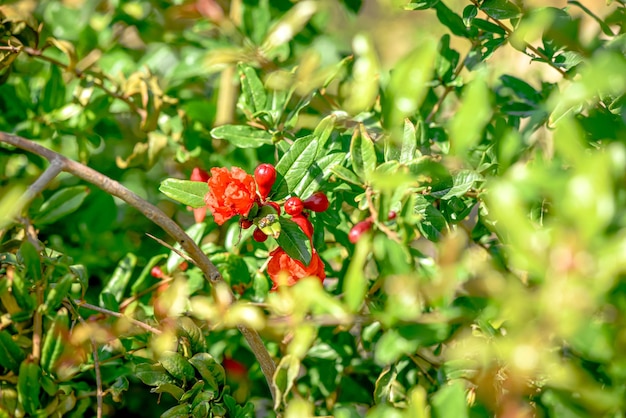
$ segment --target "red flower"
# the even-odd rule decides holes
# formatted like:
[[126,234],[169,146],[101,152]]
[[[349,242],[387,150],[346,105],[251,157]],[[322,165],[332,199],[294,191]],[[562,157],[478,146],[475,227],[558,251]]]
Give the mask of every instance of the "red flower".
[[305,267],[303,263],[288,256],[282,248],[279,247],[270,253],[270,259],[267,267],[267,271],[273,283],[272,290],[276,290],[279,284],[284,284],[288,286],[292,286],[299,280],[305,277],[314,276],[318,277],[323,282],[326,276],[323,262],[315,250],[313,252],[311,262]]
[[256,195],[256,185],[253,177],[241,169],[234,166],[230,171],[225,168],[211,168],[211,177],[208,181],[209,191],[204,198],[208,208],[212,213],[218,225],[222,225],[229,219],[236,215],[247,216],[255,201]]

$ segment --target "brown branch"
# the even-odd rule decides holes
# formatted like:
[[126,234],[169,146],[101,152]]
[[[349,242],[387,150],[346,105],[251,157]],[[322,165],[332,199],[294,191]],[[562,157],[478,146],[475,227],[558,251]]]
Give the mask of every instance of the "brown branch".
[[[179,243],[182,248],[192,258],[208,280],[213,284],[224,283],[224,279],[217,268],[202,251],[198,245],[189,237],[181,227],[157,207],[141,198],[118,182],[104,175],[93,169],[63,156],[34,142],[21,137],[0,131],[0,141],[44,157],[50,161],[57,160],[62,166],[62,170],[95,185],[111,195],[116,196],[141,212],[147,218],[160,227]],[[273,398],[275,398],[275,392],[271,382],[276,367],[261,338],[256,330],[240,325],[238,328],[247,341],[260,364],[269,386]]]
[[[94,364],[96,383],[97,412],[97,418],[102,418],[103,414],[103,397],[102,380],[100,367],[99,358],[97,351],[98,348],[95,339],[91,333],[89,337],[92,348],[92,353]],[[76,316],[81,323],[82,324],[87,327],[86,321],[75,311]]]
[[134,325],[154,334],[158,335],[162,333],[162,331],[147,324],[118,312],[112,311],[108,309],[93,305],[81,300],[74,300],[73,302],[79,307],[80,307],[98,312],[111,316],[118,318],[127,320]]

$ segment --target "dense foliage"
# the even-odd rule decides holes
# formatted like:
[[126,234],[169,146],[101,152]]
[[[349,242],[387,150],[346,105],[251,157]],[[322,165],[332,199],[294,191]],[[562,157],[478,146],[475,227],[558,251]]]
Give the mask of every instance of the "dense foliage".
[[[11,0],[0,7],[0,417],[24,416],[301,417],[623,417],[626,412],[626,67],[626,1],[568,1],[566,7],[533,7],[520,0],[331,1],[177,0]],[[186,230],[181,239],[160,211]]]

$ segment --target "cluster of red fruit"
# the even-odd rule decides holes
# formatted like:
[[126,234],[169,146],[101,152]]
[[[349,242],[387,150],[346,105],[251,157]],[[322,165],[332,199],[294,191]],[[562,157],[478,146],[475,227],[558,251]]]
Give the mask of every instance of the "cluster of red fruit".
[[[234,167],[229,170],[225,168],[212,168],[210,174],[199,168],[192,170],[191,181],[206,181],[210,189],[205,198],[206,207],[194,210],[195,221],[203,221],[207,209],[212,213],[217,224],[221,225],[236,215],[242,216],[239,223],[244,230],[254,226],[253,239],[258,242],[264,242],[268,236],[279,237],[281,230],[279,219],[282,211],[279,203],[267,200],[277,177],[275,168],[270,164],[259,164],[252,177],[240,168]],[[311,261],[308,266],[288,256],[282,248],[278,248],[271,252],[267,270],[274,284],[274,289],[280,284],[291,285],[303,277],[316,276],[321,280],[325,279],[324,264],[317,253],[313,248]],[[283,204],[284,212],[301,228],[310,241],[312,248],[313,227],[309,219],[309,211],[322,212],[328,210],[329,204],[327,196],[322,192],[317,192],[304,200],[292,195]]]

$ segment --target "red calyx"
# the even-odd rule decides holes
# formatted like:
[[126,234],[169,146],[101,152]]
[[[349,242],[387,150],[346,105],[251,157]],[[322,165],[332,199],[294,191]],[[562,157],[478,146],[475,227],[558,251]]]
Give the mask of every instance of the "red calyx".
[[363,234],[371,229],[372,224],[372,220],[364,220],[354,225],[351,229],[348,235],[349,241],[355,245]]
[[250,220],[242,218],[241,220],[240,218],[239,224],[242,229],[249,229],[253,224],[254,223]]
[[159,279],[163,278],[164,274],[162,270],[159,266],[153,266],[150,272],[151,276],[155,277],[155,278]]
[[198,167],[194,167],[192,171],[190,178],[191,181],[206,182],[207,182],[210,177],[209,173],[206,171]]
[[258,242],[261,243],[265,241],[266,241],[268,236],[259,229],[258,228],[254,230],[253,235],[253,239]]
[[304,208],[304,204],[302,200],[300,198],[296,197],[291,197],[285,202],[284,207],[286,213],[293,216],[298,215],[302,212]]
[[273,185],[276,179],[276,171],[273,165],[265,163],[259,165],[255,170],[254,177],[258,187],[259,193],[262,199],[265,200],[270,193]]
[[304,216],[301,214],[299,214],[292,217],[291,220],[297,224],[302,230],[309,239],[312,239],[313,233],[313,226],[309,220]]
[[316,192],[308,198],[303,202],[305,208],[311,210],[315,212],[323,212],[327,210],[329,206],[329,202],[327,196],[322,192]]

